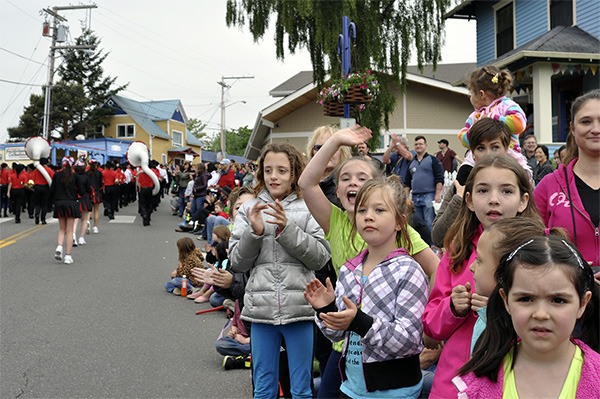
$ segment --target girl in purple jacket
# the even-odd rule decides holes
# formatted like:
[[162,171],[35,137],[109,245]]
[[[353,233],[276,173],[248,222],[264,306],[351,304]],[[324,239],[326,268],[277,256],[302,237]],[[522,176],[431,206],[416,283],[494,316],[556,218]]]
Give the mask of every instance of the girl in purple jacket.
[[[534,236],[522,243],[512,252],[502,259],[496,273],[498,284],[489,298],[487,311],[488,325],[477,343],[472,358],[460,371],[461,376],[454,379],[460,398],[545,397],[592,398],[600,392],[599,317],[599,287],[595,282],[591,268],[571,243],[558,236]],[[571,338],[577,319],[581,319],[583,333],[580,340]]]

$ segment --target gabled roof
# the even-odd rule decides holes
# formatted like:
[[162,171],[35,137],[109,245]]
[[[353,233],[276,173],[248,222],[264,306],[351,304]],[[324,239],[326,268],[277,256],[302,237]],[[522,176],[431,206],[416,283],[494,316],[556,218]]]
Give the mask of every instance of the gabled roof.
[[[166,139],[171,139],[170,135],[156,124],[155,121],[176,120],[186,124],[187,117],[179,100],[169,100],[140,102],[117,95],[112,95],[106,105],[117,109],[117,114],[121,110],[128,115],[146,131],[150,135]],[[196,145],[200,145],[200,142],[186,130],[186,140],[189,144]]]
[[453,64],[438,64],[435,72],[433,69],[433,65],[424,65],[421,72],[416,65],[408,66],[407,71],[412,74],[448,83],[453,82],[462,77],[466,72],[470,73],[477,66],[476,63],[457,63]]
[[186,142],[188,145],[199,146],[197,147],[202,147],[203,143],[186,128]]
[[[307,80],[308,72],[301,72],[286,81],[272,91],[284,92],[283,88],[292,92],[260,111],[257,118],[244,155],[250,159],[257,159],[262,149],[254,147],[255,143],[260,145],[278,120],[288,115],[307,104],[316,100],[318,94],[316,85],[312,80],[312,72],[310,72],[311,78]],[[424,66],[421,73],[416,66],[410,67],[407,76],[407,82],[417,83],[468,96],[468,89],[461,87],[455,87],[451,85],[452,79],[457,79],[466,72],[470,72],[475,67],[475,63],[463,63],[459,64],[438,64],[435,73],[432,66]],[[299,86],[303,78],[305,82],[303,86]]]
[[313,82],[313,71],[302,71],[292,77],[270,91],[269,90],[269,95],[276,97],[284,97],[293,93],[299,89]]
[[576,26],[558,26],[527,43],[512,50],[493,61],[496,66],[506,66],[515,62],[522,58],[531,58],[544,59],[545,61],[562,60],[568,59],[572,62],[581,61],[585,61],[600,60],[600,40]]

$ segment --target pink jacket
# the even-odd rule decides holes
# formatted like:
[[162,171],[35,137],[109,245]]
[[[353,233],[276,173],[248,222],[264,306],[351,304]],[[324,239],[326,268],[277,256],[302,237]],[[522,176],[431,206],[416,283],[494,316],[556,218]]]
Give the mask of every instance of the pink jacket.
[[[457,274],[451,273],[448,251],[444,254],[437,269],[435,283],[430,295],[423,317],[424,333],[433,339],[446,341],[440,356],[429,399],[456,397],[456,389],[452,383],[452,378],[457,375],[458,370],[470,359],[470,347],[474,325],[477,317],[475,312],[470,312],[464,317],[456,317],[451,310],[451,294],[453,287],[469,282],[473,293],[475,286],[473,274],[469,269],[469,265],[476,259],[476,252],[474,249],[468,259],[463,262],[461,272]],[[480,224],[476,234],[472,241],[475,247],[483,230]]]
[[[480,398],[501,398],[503,393],[503,377],[504,367],[502,366],[499,371],[497,382],[494,382],[485,377],[476,377],[472,372],[462,377],[457,376],[454,381],[459,392],[456,395],[456,389],[453,397],[458,397],[459,399]],[[577,388],[576,399],[597,398],[600,391],[600,354],[597,353],[581,341],[574,339],[573,342],[580,347],[583,353],[584,360],[580,380]]]
[[[566,168],[566,173],[570,190],[571,201],[569,201],[569,194],[565,177],[565,166],[561,165],[551,174],[545,176],[535,188],[533,197],[546,226],[551,227],[561,227],[567,230],[571,239],[588,262],[592,262],[592,266],[600,266],[600,243],[599,226],[594,226],[589,215],[585,209],[578,192],[573,172],[573,166],[578,159],[574,159]],[[575,223],[577,235],[574,239],[573,219]]]

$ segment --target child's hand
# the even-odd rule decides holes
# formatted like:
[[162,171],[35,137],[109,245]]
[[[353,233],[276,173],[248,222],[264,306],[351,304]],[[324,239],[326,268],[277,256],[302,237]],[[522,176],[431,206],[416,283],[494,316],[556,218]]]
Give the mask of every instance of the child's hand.
[[321,313],[320,316],[324,323],[326,327],[331,329],[336,330],[346,331],[349,327],[351,323],[356,315],[357,311],[357,306],[352,302],[345,296],[342,297],[347,309],[337,312]]
[[177,271],[176,269],[172,271],[170,275],[172,279],[173,278],[177,276]]
[[488,297],[480,295],[476,294],[478,293],[473,293],[471,297],[471,310],[476,311],[487,306],[488,301]]
[[285,211],[279,200],[275,200],[275,203],[268,204],[269,210],[265,211],[265,215],[266,214],[274,218],[274,220],[268,220],[267,223],[273,224],[277,225],[278,232],[282,231],[285,227],[287,223],[287,219]]
[[451,299],[452,311],[456,316],[463,317],[467,315],[471,308],[471,287],[469,281],[464,285],[458,285],[453,288],[451,295]]
[[262,211],[266,209],[269,205],[262,203],[256,203],[251,209],[248,214],[248,218],[254,234],[261,236],[264,232],[264,223],[262,213]]
[[362,143],[366,142],[372,137],[372,133],[370,129],[363,127],[359,125],[355,125],[354,127],[341,129],[336,132],[333,137],[337,140],[338,145],[351,146],[355,146]]
[[335,295],[333,287],[329,278],[326,279],[326,287],[317,279],[315,278],[308,283],[307,282],[306,289],[304,292],[304,296],[309,303],[316,309],[322,308],[332,303],[335,299]]

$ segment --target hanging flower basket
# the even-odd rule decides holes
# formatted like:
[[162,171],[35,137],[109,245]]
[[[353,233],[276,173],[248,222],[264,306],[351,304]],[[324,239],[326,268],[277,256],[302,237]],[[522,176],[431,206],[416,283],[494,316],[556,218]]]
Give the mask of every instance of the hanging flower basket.
[[349,103],[354,105],[352,111],[356,111],[360,112],[365,109],[365,105],[372,101],[379,94],[380,85],[376,77],[368,70],[363,73],[352,73],[339,80],[332,81],[331,86],[322,88],[318,96],[318,103],[322,105],[324,114],[330,116],[343,116],[343,103]]
[[336,101],[329,101],[323,103],[323,113],[325,116],[329,116],[338,117],[344,116],[344,104]]

